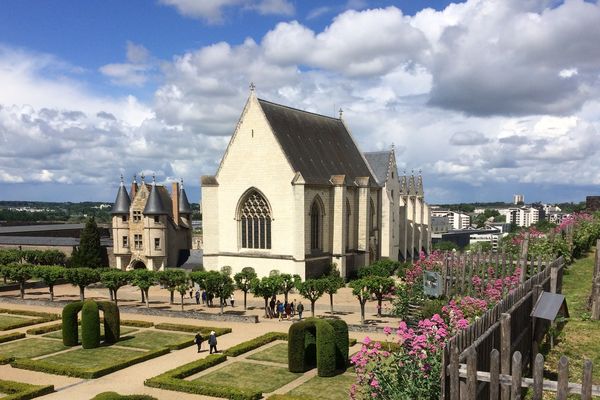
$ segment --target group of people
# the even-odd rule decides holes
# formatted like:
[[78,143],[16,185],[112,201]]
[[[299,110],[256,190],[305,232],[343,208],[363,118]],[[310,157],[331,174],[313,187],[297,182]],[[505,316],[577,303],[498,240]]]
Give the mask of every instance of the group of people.
[[273,318],[277,317],[280,321],[284,320],[282,319],[291,320],[297,313],[300,321],[304,310],[304,306],[301,301],[296,305],[296,299],[290,302],[277,300],[274,295],[269,302],[268,312],[269,318]]
[[[210,354],[216,353],[218,352],[217,347],[217,340],[216,336],[215,331],[211,331],[208,338],[209,350]],[[197,352],[200,353],[201,351],[201,346],[204,340],[200,332],[198,332],[195,337],[194,341],[197,346]]]
[[[189,293],[190,299],[195,298],[196,304],[200,305],[200,304],[208,306],[212,306],[213,304],[214,295],[205,291],[200,292],[200,289],[196,289],[194,294],[194,289],[192,286]],[[224,306],[227,306],[227,300],[229,300],[229,304],[234,308],[235,299],[233,294],[226,300],[222,299],[220,300],[224,302]]]

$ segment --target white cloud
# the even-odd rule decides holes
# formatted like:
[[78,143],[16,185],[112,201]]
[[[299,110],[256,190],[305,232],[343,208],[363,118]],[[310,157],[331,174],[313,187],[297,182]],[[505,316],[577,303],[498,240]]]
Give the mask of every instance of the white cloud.
[[270,14],[290,16],[294,14],[295,10],[294,5],[288,0],[262,0],[258,1],[244,0],[158,0],[162,4],[175,7],[181,15],[192,18],[198,18],[210,23],[222,23],[224,20],[224,14],[226,10],[236,7],[240,7],[247,10],[254,10],[262,15],[272,15]]

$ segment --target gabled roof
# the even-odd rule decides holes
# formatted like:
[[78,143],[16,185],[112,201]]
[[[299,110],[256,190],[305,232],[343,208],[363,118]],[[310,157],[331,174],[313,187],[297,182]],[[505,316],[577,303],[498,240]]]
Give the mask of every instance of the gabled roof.
[[121,182],[117,195],[115,202],[111,210],[111,214],[116,215],[129,214],[131,201],[123,182]]
[[384,185],[387,180],[390,168],[393,151],[389,150],[390,151],[365,152],[364,155],[374,174],[377,181],[380,185]]
[[192,210],[185,191],[183,187],[181,185],[178,204],[178,210],[180,214],[192,214]]
[[168,214],[167,210],[165,207],[161,198],[162,197],[157,186],[153,184],[150,191],[143,213],[145,215],[163,215]]
[[321,115],[304,111],[258,99],[260,105],[276,137],[293,169],[301,173],[307,184],[328,184],[332,175],[345,175],[347,182],[351,182],[358,177],[369,177],[374,182],[374,178],[365,160],[349,132],[341,119]]

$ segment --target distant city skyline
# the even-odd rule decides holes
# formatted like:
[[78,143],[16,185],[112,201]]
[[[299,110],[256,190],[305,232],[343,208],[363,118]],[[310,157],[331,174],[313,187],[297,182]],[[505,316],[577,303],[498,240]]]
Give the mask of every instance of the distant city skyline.
[[286,0],[238,0],[193,2],[182,0],[77,2],[73,1],[38,2],[31,0],[5,0],[0,11],[0,200],[77,201],[113,201],[121,173],[129,183],[133,174],[156,175],[159,183],[183,179],[191,202],[200,201],[199,176],[215,173],[248,94],[250,81],[255,83],[258,97],[334,117],[342,107],[344,120],[363,152],[395,147],[399,172],[422,169],[427,200],[431,204],[488,201],[512,201],[513,194],[523,194],[527,202],[583,202],[586,195],[600,194],[600,53],[597,42],[600,32],[600,6],[598,1],[497,0],[427,1],[340,0],[321,2]]

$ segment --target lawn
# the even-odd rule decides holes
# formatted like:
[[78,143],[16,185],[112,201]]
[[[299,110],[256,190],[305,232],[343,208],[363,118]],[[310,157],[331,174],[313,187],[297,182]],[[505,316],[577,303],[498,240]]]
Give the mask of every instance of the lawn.
[[[62,330],[57,330],[59,331],[55,331],[42,335],[44,337],[58,339],[62,339]],[[134,332],[138,330],[137,328],[125,327],[121,327],[120,329],[121,337],[122,337],[127,334],[130,333]],[[78,336],[81,340],[81,326],[79,326],[78,329]],[[102,324],[100,325],[101,335],[105,334],[104,333],[104,328]]]
[[287,368],[270,366],[239,361],[226,366],[194,380],[195,381],[210,383],[239,389],[243,389],[255,391],[259,391],[263,393],[269,393],[302,376],[302,374],[289,372]]
[[25,358],[32,358],[61,351],[67,349],[61,342],[36,338],[30,338],[0,345],[0,356],[6,357]]
[[34,385],[20,382],[12,381],[0,380],[0,398],[10,398],[29,399],[51,393],[55,390],[53,385]]
[[18,316],[10,315],[0,315],[0,331],[2,331],[20,327],[32,324],[36,323],[35,318],[30,318]]
[[287,343],[280,343],[247,357],[249,359],[285,364],[287,365],[288,361],[288,347]]
[[349,397],[349,391],[351,386],[356,380],[355,375],[346,373],[337,376],[324,378],[316,376],[289,392],[288,395],[297,396],[304,398],[324,399],[333,400],[347,400]]
[[93,371],[120,364],[124,362],[137,357],[145,352],[138,350],[117,348],[115,347],[99,347],[92,349],[84,349],[80,348],[75,350],[47,357],[43,359],[44,363],[52,364],[59,367],[63,366],[84,371]]
[[151,350],[166,347],[173,349],[186,347],[194,344],[193,341],[194,337],[192,335],[186,334],[167,332],[156,331],[152,330],[153,331],[144,331],[128,336],[120,341],[118,346],[132,347]]

